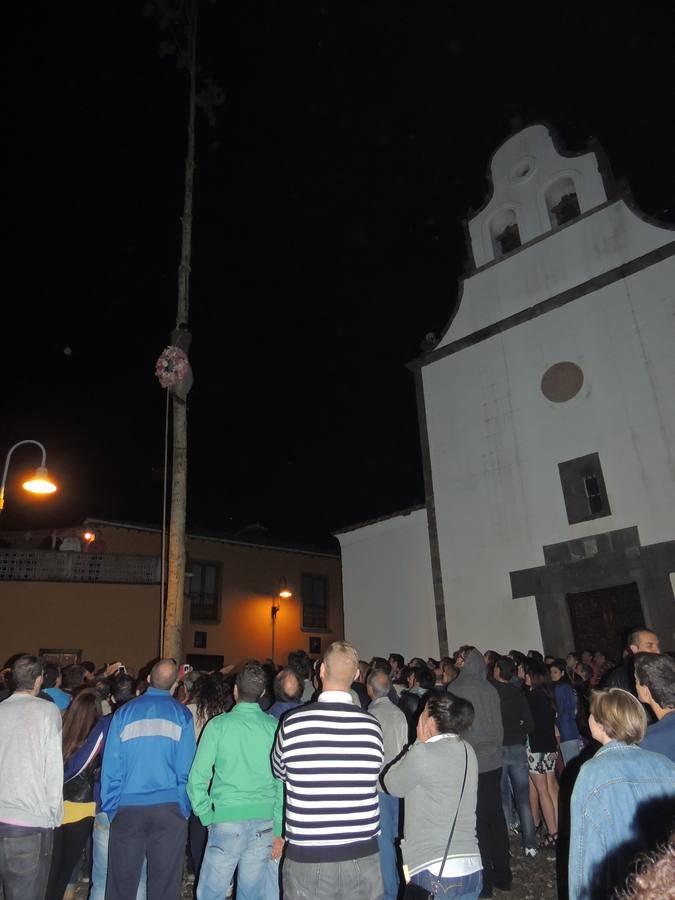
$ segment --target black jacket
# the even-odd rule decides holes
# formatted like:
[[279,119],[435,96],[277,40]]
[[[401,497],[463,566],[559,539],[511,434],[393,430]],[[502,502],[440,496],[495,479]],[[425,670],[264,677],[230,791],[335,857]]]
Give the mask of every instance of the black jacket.
[[501,683],[497,681],[492,681],[499,695],[504,732],[503,741],[503,746],[524,745],[528,733],[534,730],[534,723],[528,703],[522,688],[510,683]]
[[364,711],[367,711],[370,701],[365,684],[358,682],[352,682],[351,688],[356,694],[359,700],[361,707]]
[[634,675],[634,663],[632,658],[626,660],[623,664],[616,667],[605,674],[601,680],[601,686],[603,689],[614,688],[621,688],[631,693],[637,697],[637,693]]
[[417,725],[423,708],[426,701],[426,692],[423,694],[418,694],[406,689],[400,696],[398,705],[400,710],[404,713],[408,724],[408,737],[409,743],[415,742],[416,737]]
[[549,697],[543,689],[535,688],[526,692],[526,698],[531,711],[535,727],[529,733],[529,744],[531,752],[555,752],[557,748],[555,736],[555,722],[556,716],[555,709]]

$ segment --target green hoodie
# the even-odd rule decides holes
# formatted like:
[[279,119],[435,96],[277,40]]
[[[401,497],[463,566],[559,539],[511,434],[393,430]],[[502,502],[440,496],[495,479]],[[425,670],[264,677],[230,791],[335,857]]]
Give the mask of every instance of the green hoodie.
[[274,819],[274,836],[282,836],[283,783],[273,777],[270,758],[278,721],[261,710],[257,703],[238,702],[231,712],[216,716],[204,728],[190,772],[187,789],[194,813],[198,816],[203,825],[254,819]]

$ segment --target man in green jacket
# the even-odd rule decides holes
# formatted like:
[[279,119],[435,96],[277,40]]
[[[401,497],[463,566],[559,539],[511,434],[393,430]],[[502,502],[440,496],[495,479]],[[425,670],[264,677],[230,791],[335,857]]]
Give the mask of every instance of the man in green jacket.
[[278,863],[282,850],[283,783],[272,776],[270,755],[278,722],[260,709],[258,701],[265,691],[266,679],[262,666],[255,662],[248,662],[237,676],[234,692],[236,705],[232,711],[215,717],[204,728],[190,773],[187,790],[194,812],[208,829],[208,839],[197,888],[197,900],[222,900],[236,870],[238,900],[271,900],[278,895]]

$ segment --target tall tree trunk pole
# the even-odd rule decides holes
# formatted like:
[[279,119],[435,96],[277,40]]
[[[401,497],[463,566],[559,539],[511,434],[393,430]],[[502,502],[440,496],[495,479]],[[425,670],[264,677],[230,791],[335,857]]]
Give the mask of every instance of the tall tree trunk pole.
[[[172,479],[168,557],[167,600],[163,642],[163,657],[172,657],[180,663],[182,654],[182,631],[184,607],[186,550],[185,542],[187,480],[187,404],[173,396],[173,434]],[[189,78],[189,110],[187,130],[188,138],[185,165],[185,181],[182,229],[181,257],[178,272],[178,297],[176,326],[187,326],[189,311],[189,283],[191,266],[193,192],[195,161],[196,58],[196,23],[197,2],[187,2],[188,23],[187,66]]]

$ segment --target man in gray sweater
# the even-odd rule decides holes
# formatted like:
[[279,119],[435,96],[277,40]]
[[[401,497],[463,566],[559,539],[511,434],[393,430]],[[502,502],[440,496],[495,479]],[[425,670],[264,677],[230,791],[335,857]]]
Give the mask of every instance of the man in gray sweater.
[[509,859],[509,840],[501,802],[501,782],[503,729],[500,698],[496,689],[487,679],[487,671],[483,656],[476,648],[467,648],[462,652],[463,662],[458,676],[448,688],[451,693],[469,700],[474,707],[475,715],[473,724],[462,737],[475,749],[479,771],[476,814],[477,820],[477,837],[483,865],[483,890],[480,897],[491,897],[493,888],[510,891],[512,878]]
[[4,892],[5,900],[23,900],[43,897],[46,888],[52,853],[53,830],[60,825],[63,817],[63,768],[60,713],[55,703],[37,698],[43,684],[43,661],[34,656],[23,655],[13,663],[10,680],[14,692],[0,704],[0,896]]
[[[383,669],[374,669],[367,675],[367,690],[371,701],[368,710],[380,723],[382,729],[384,748],[383,770],[402,753],[408,742],[408,724],[405,715],[388,697],[391,686],[389,675]],[[380,815],[380,833],[378,837],[380,860],[384,891],[384,900],[396,900],[399,890],[399,881],[397,869],[396,844],[399,828],[399,799],[383,792],[378,783],[378,796]]]

